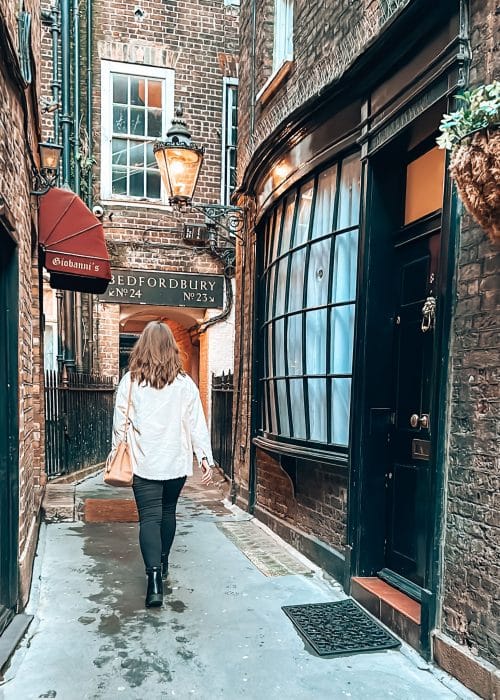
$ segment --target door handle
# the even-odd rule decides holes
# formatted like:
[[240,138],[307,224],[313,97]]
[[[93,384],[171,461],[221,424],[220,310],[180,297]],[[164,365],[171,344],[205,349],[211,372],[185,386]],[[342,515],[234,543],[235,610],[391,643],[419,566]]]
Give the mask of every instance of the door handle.
[[413,428],[418,428],[429,429],[430,422],[428,414],[423,414],[420,416],[417,414],[412,414],[410,418],[410,426]]

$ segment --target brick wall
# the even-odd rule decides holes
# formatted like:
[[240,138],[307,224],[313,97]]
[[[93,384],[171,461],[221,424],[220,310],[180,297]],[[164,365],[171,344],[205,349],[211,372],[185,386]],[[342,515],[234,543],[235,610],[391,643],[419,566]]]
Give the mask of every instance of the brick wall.
[[[36,243],[36,211],[29,193],[32,187],[29,152],[37,159],[38,134],[36,118],[39,89],[37,63],[40,52],[40,9],[37,0],[26,0],[25,8],[32,16],[32,51],[34,59],[32,88],[24,91],[13,79],[13,72],[0,63],[0,193],[13,215],[19,267],[18,379],[19,383],[19,549],[20,605],[27,603],[32,565],[37,538],[37,523],[43,484],[44,450],[42,350],[40,338],[40,316],[38,278],[38,251]],[[18,50],[17,15],[17,3],[0,0],[0,18],[3,18],[13,46]],[[24,114],[27,118],[27,133],[23,129]]]
[[258,477],[256,499],[257,505],[263,508],[307,534],[318,538],[332,547],[342,552],[345,545],[345,534],[347,510],[347,474],[315,462],[302,461],[297,464],[295,489],[289,476],[279,465],[279,460],[270,454],[257,449],[256,460]]
[[[500,253],[470,216],[464,213],[461,227],[457,273],[457,295],[454,313],[451,356],[452,368],[450,433],[443,590],[442,629],[456,641],[494,663],[500,658],[499,636],[497,627],[499,618],[498,593],[500,581],[499,453],[500,378],[499,357]],[[499,71],[497,18],[497,2],[475,0],[471,5],[471,28],[472,59],[470,75],[472,85],[489,82]]]
[[100,373],[105,376],[113,377],[116,382],[119,380],[119,344],[120,322],[120,306],[115,304],[97,304],[95,316],[95,344],[99,370]]
[[252,155],[258,147],[276,131],[279,126],[283,126],[290,114],[311,99],[318,96],[324,88],[338,80],[349,66],[377,36],[383,26],[402,8],[408,4],[410,0],[394,0],[384,3],[379,0],[333,0],[327,3],[316,0],[295,0],[294,5],[294,22],[293,63],[287,77],[276,88],[273,95],[264,102],[255,102],[255,96],[271,77],[272,65],[274,6],[273,0],[267,0],[257,3],[255,53],[252,42],[252,3],[242,0],[240,32],[241,37],[240,108],[242,117],[239,132],[241,145],[238,169],[241,180]]

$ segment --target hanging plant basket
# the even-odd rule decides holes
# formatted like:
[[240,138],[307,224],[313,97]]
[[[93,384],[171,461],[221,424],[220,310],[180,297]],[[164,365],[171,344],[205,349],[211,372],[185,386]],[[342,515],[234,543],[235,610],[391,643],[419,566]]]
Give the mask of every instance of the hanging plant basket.
[[487,85],[482,85],[455,97],[462,105],[457,111],[444,115],[439,129],[441,133],[437,140],[438,146],[451,151],[450,166],[450,174],[456,183],[459,194],[469,212],[486,232],[493,243],[500,243],[500,80]]
[[452,151],[450,163],[450,173],[456,184],[460,196],[466,208],[488,235],[492,242],[500,243],[500,128],[488,128],[479,130],[462,141],[461,145]]

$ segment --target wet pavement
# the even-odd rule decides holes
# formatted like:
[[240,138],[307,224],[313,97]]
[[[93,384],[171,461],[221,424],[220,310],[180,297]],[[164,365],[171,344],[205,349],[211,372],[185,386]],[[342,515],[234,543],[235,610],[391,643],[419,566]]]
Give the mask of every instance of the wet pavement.
[[[284,697],[288,700],[366,699],[425,700],[475,697],[456,682],[426,664],[408,649],[321,659],[309,651],[280,606],[339,600],[345,597],[340,587],[240,510],[222,505],[220,488],[206,491],[195,480],[184,490],[179,507],[178,529],[173,548],[164,606],[160,609],[144,609],[145,577],[137,541],[137,523],[55,523],[42,527],[29,610],[35,617],[22,644],[13,657],[0,686],[0,698],[7,700],[29,700],[33,698],[56,698],[60,700],[196,698],[238,700]],[[99,477],[83,483],[75,490],[78,498],[130,497],[130,491],[101,487]]]

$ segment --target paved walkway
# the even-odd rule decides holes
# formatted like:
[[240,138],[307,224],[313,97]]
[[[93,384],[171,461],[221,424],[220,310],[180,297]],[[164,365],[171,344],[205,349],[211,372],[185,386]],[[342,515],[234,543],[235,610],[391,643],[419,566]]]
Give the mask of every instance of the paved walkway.
[[[58,523],[42,527],[30,608],[35,617],[0,686],[0,697],[6,700],[29,700],[33,698],[128,700],[186,699],[265,700],[269,698],[329,700],[344,699],[445,700],[476,697],[454,682],[430,668],[408,649],[324,659],[310,653],[281,609],[282,605],[339,600],[344,597],[341,588],[239,510],[222,508],[217,490],[204,492],[196,482],[186,489],[180,503],[178,531],[173,549],[169,585],[164,608],[147,610],[143,608],[145,580],[137,542],[136,523]],[[77,487],[77,497],[131,496],[127,491],[101,488],[99,479],[91,479]],[[240,549],[248,550],[251,561]]]

